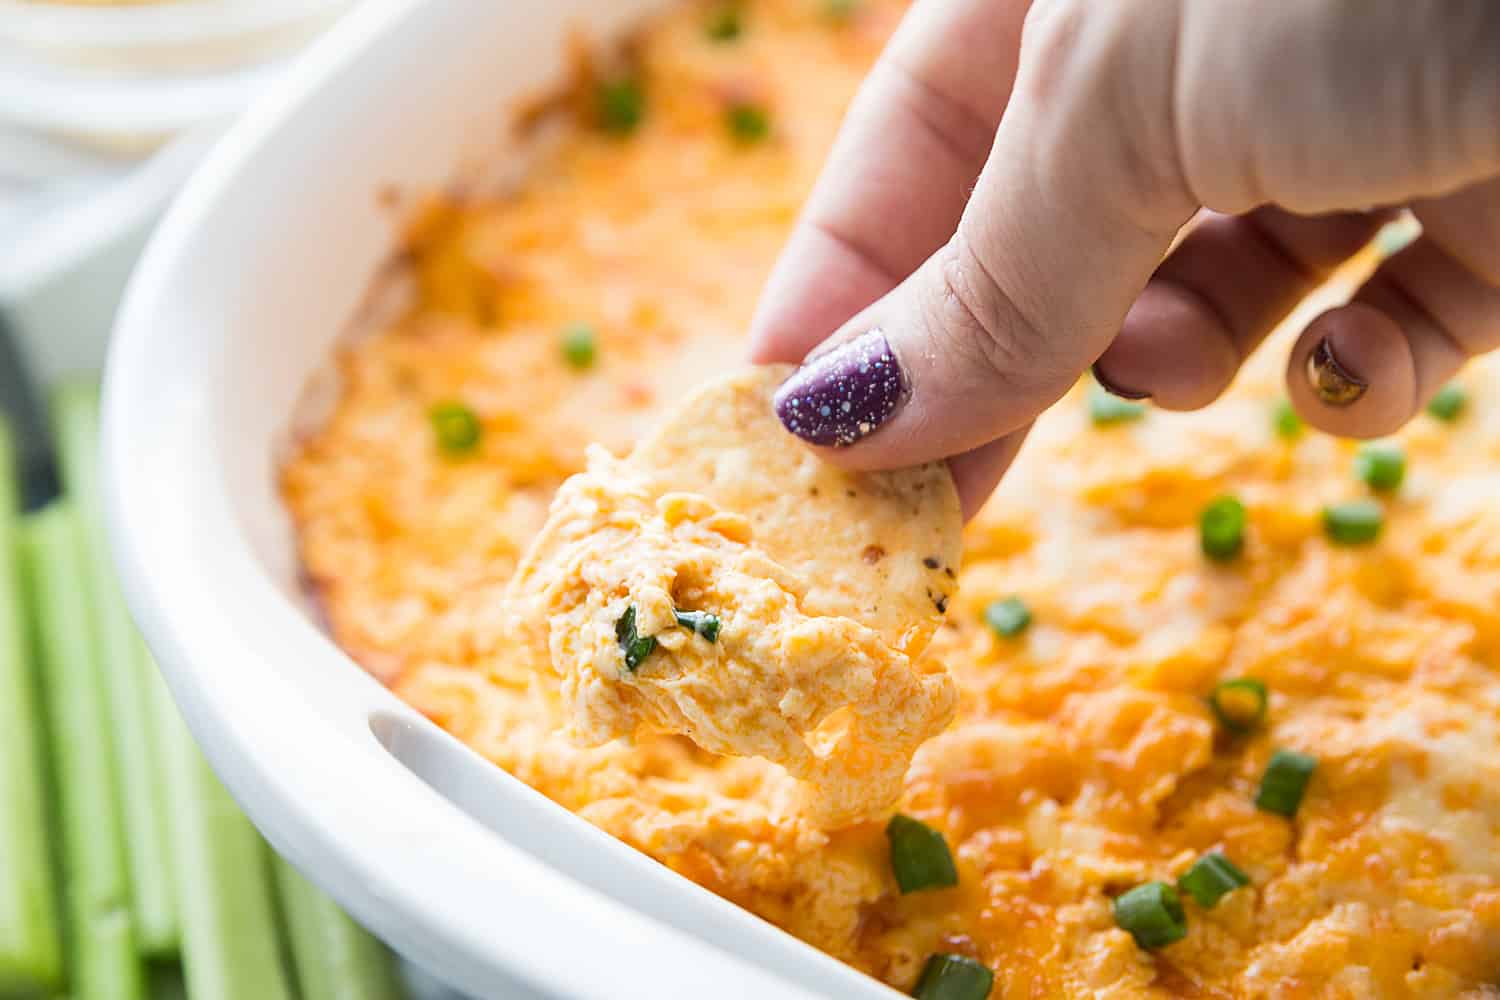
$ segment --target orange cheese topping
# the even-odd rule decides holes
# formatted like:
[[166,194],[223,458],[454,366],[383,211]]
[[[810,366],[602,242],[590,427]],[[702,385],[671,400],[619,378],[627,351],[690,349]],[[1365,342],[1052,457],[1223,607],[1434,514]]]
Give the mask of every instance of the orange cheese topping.
[[[329,421],[300,440],[282,481],[306,569],[340,644],[411,703],[530,785],[684,874],[898,988],[908,989],[933,950],[967,952],[996,970],[994,996],[1455,996],[1500,977],[1500,414],[1500,368],[1483,362],[1464,375],[1472,403],[1452,425],[1421,416],[1401,436],[1410,469],[1374,545],[1335,547],[1322,537],[1321,506],[1366,493],[1350,471],[1354,446],[1310,433],[1286,442],[1271,431],[1282,355],[1273,341],[1223,400],[1199,415],[1148,414],[1133,424],[1093,428],[1080,390],[1047,414],[997,496],[968,529],[960,591],[934,649],[958,676],[958,719],[920,750],[906,779],[901,809],[944,831],[959,865],[958,888],[898,895],[879,822],[826,834],[774,805],[786,777],[763,761],[717,757],[665,735],[583,749],[562,738],[558,705],[535,693],[502,625],[504,588],[554,492],[594,441],[623,454],[664,403],[735,363],[755,297],[859,80],[900,15],[899,3],[865,0],[848,20],[831,19],[821,0],[748,2],[738,40],[710,40],[703,6],[684,7],[644,33],[638,53],[645,117],[628,136],[574,123],[513,194],[448,207],[413,243],[420,302],[401,319],[339,354],[340,397]],[[1208,849],[1222,849],[1253,881],[1208,912],[1187,901],[1188,937],[1148,954],[1112,922],[1111,897],[1145,879],[1173,879]],[[1282,745],[1316,754],[1320,764],[1294,819],[1256,810],[1253,798],[1268,757]],[[1233,492],[1250,512],[1246,549],[1235,562],[1211,563],[1200,554],[1196,517],[1210,499]],[[1272,693],[1264,726],[1231,740],[1203,702],[1218,680],[1260,678]],[[477,413],[483,434],[471,456],[450,457],[435,447],[428,408],[457,399]],[[1006,639],[983,624],[986,605],[1014,594],[1027,601],[1034,624]],[[768,113],[769,135],[749,142],[726,125],[727,108],[749,96]],[[582,371],[565,360],[559,338],[575,322],[596,330],[597,360]]]

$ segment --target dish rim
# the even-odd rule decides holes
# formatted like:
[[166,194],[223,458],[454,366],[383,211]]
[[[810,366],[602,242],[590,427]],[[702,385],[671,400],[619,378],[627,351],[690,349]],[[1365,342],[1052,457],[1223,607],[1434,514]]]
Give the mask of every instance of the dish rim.
[[[173,353],[172,346],[212,334],[186,325],[174,303],[204,266],[202,245],[226,202],[254,182],[257,163],[322,88],[361,71],[368,52],[435,10],[462,11],[466,0],[393,0],[364,6],[344,18],[208,155],[154,233],[126,292],[109,351],[104,388],[103,471],[111,542],[127,601],[197,741],[221,779],[274,847],[396,949],[467,991],[486,996],[517,975],[529,987],[570,996],[647,997],[683,995],[812,997],[816,994],[765,966],[656,919],[559,870],[492,832],[376,746],[371,720],[392,713],[418,726],[430,724],[360,669],[276,585],[235,516],[225,477],[203,445],[213,441],[207,399],[206,352]],[[337,683],[348,704],[296,687],[267,666],[270,657],[328,663],[332,655],[347,669]],[[897,995],[827,955],[772,929],[811,955],[823,983],[872,984],[879,995]],[[588,961],[577,961],[578,940],[588,941]],[[585,823],[564,810],[558,823]]]

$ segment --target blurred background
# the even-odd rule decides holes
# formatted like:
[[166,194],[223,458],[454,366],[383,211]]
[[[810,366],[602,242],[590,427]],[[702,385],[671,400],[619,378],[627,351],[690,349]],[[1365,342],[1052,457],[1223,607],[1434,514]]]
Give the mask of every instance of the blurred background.
[[0,1000],[65,996],[75,1000],[360,1000],[443,995],[436,983],[398,961],[271,851],[225,793],[194,746],[130,621],[112,575],[97,494],[98,377],[117,303],[140,251],[175,193],[225,128],[358,0],[0,0]]
[[243,108],[277,79],[305,46],[355,4],[351,0],[0,0],[0,314],[11,353],[0,361],[8,413],[27,433],[23,448],[29,472],[38,466],[40,445],[25,409],[16,409],[18,366],[40,381],[97,367],[120,289],[151,228],[195,164]]

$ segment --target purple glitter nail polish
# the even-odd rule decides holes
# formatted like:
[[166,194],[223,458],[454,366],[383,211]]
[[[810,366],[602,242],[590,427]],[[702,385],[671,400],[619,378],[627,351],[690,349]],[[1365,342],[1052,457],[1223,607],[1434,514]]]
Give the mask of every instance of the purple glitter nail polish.
[[847,446],[875,431],[896,411],[908,391],[902,370],[882,331],[874,329],[807,363],[786,380],[775,395],[774,404],[778,417],[791,433],[814,445]]

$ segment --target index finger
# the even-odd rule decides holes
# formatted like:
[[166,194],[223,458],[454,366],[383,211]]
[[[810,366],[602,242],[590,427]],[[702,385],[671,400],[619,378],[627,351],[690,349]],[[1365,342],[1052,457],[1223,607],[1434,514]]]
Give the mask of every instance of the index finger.
[[989,151],[1015,80],[1022,25],[1031,0],[920,0],[909,11],[853,103],[827,163],[764,290],[750,330],[750,355],[755,362],[796,362],[858,311],[885,295],[950,238]]

